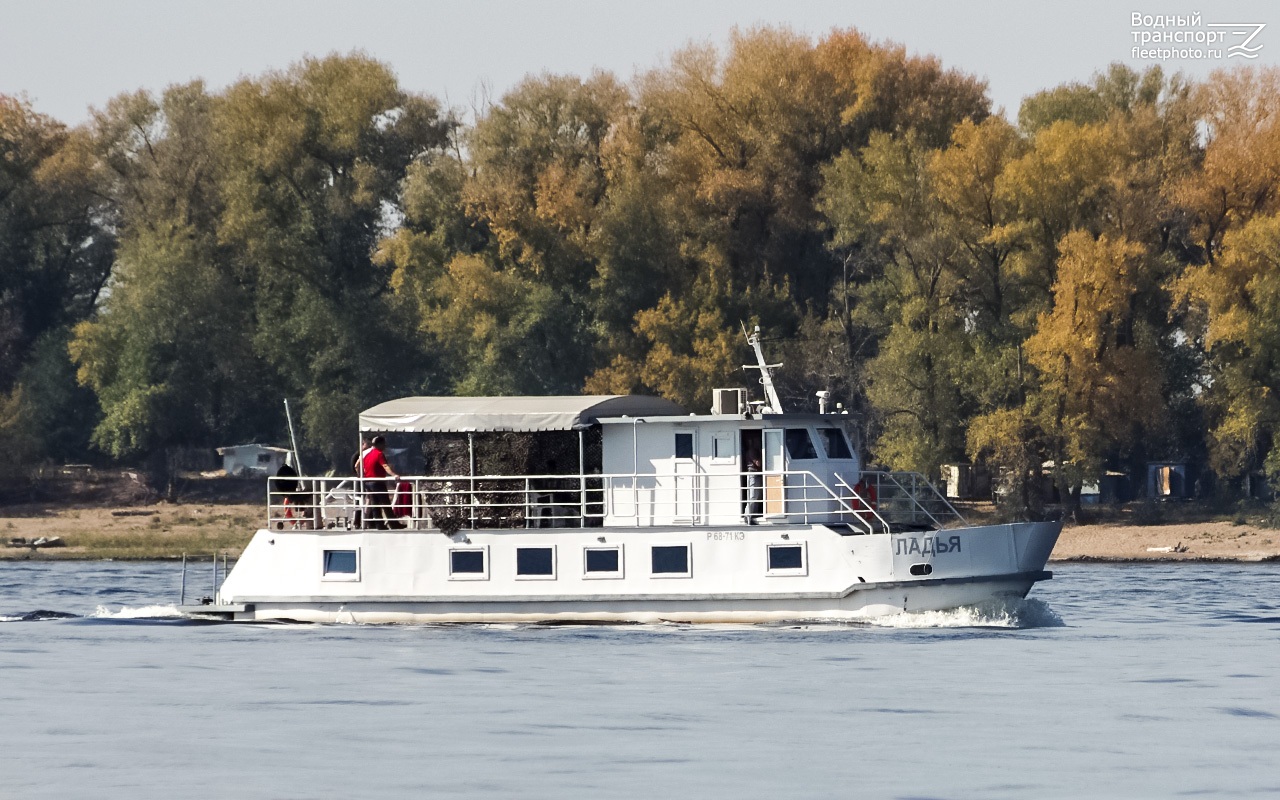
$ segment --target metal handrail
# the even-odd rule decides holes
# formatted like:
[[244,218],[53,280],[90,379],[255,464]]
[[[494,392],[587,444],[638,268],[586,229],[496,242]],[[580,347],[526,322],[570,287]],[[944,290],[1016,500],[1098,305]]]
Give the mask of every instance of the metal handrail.
[[[875,478],[878,488],[882,478],[887,480],[900,491],[899,497],[906,498],[913,509],[924,515],[938,528],[942,528],[946,525],[933,514],[919,498],[918,492],[923,486],[928,494],[932,494],[934,500],[942,505],[938,512],[953,518],[963,525],[967,524],[966,520],[924,476],[915,472],[868,471],[861,473],[864,479],[869,476]],[[899,478],[911,480],[912,488],[908,489]],[[884,502],[884,497],[880,497],[882,506]]]
[[[269,478],[267,512],[269,528],[292,529],[396,527],[422,530],[437,527],[447,518],[463,516],[461,527],[509,527],[541,525],[580,527],[592,520],[635,518],[636,525],[659,524],[655,519],[689,517],[695,525],[709,517],[752,517],[750,503],[759,502],[764,516],[764,486],[757,502],[730,488],[735,480],[741,485],[747,476],[780,475],[784,478],[781,513],[768,515],[814,521],[850,522],[869,533],[874,532],[863,509],[857,509],[810,471],[793,470],[780,472],[587,474],[553,475],[406,476],[394,479],[332,478]],[[622,492],[631,493],[630,509],[616,507]],[[641,496],[651,504],[662,502],[660,511],[655,504],[647,515],[642,512]],[[691,514],[681,515],[677,504],[688,502]],[[659,492],[673,494],[659,502],[654,495]],[[573,493],[573,501],[556,497]],[[730,485],[714,486],[716,480]],[[866,506],[866,501],[850,490]]]
[[[842,475],[837,474],[836,478],[839,485],[845,489],[865,507],[865,511],[860,513],[864,514],[868,511],[881,525],[883,532],[889,532],[891,528],[890,524],[880,515],[875,505],[871,503],[869,499],[862,496],[854,487],[850,486]],[[870,523],[864,521],[867,526],[868,533],[874,533]]]

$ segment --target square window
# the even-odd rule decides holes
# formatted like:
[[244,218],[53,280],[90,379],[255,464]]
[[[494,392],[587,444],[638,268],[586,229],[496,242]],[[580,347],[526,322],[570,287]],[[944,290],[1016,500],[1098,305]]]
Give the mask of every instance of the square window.
[[802,576],[807,574],[807,569],[804,543],[796,544],[771,544],[767,546],[767,565],[766,574],[771,575],[781,575]]
[[652,571],[653,575],[688,577],[690,572],[689,545],[679,545],[677,546],[655,546],[651,547]]
[[713,435],[712,443],[713,447],[713,459],[724,461],[732,461],[736,456],[733,435],[729,433],[717,433]]
[[554,547],[518,547],[516,551],[516,574],[518,578],[538,578],[555,579],[555,558]]
[[692,459],[694,455],[694,434],[691,432],[677,432],[675,435],[675,457],[679,459]]
[[822,428],[818,430],[822,437],[828,459],[851,459],[852,455],[842,430],[835,428]]
[[785,430],[785,442],[787,453],[792,460],[812,460],[818,457],[808,430],[804,428],[793,428]]
[[359,562],[357,550],[352,549],[348,550],[323,550],[322,579],[326,580],[353,581],[359,580]]
[[586,578],[623,578],[623,564],[621,546],[617,547],[589,547],[584,549],[584,573]]
[[488,578],[488,569],[487,548],[480,547],[476,548],[459,548],[450,550],[450,560],[449,567],[451,580],[484,580]]

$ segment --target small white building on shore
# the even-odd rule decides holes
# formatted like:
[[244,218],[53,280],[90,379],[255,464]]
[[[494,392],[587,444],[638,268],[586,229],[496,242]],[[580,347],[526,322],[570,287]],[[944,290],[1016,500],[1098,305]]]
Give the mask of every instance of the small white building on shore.
[[289,449],[253,443],[219,448],[216,451],[223,461],[223,468],[228,476],[274,476],[281,466],[292,461]]

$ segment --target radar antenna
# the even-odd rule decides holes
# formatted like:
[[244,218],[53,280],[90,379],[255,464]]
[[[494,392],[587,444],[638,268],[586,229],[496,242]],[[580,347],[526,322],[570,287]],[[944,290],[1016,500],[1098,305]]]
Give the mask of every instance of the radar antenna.
[[743,365],[743,370],[756,369],[760,371],[760,382],[763,387],[767,403],[759,410],[763,413],[783,413],[782,404],[774,386],[771,370],[782,366],[782,363],[770,364],[766,363],[761,347],[760,330],[759,326],[755,326],[752,333],[747,334],[744,324],[743,331],[746,336],[747,342],[752,346],[758,363],[754,365]]

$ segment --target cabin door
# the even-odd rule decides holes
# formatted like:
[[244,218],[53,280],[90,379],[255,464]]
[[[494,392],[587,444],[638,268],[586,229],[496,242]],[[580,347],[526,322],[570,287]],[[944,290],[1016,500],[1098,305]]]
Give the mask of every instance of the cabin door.
[[697,448],[696,431],[680,431],[675,434],[675,457],[673,461],[674,483],[674,520],[683,523],[695,523],[696,508],[697,468],[696,456]]
[[763,434],[763,453],[762,466],[764,489],[764,516],[779,516],[785,514],[785,470],[784,431],[780,429],[764,429]]

